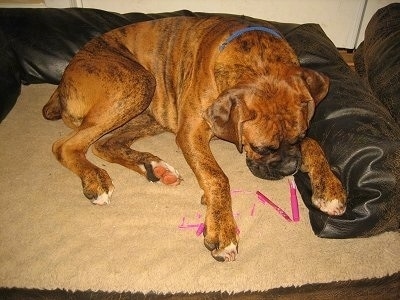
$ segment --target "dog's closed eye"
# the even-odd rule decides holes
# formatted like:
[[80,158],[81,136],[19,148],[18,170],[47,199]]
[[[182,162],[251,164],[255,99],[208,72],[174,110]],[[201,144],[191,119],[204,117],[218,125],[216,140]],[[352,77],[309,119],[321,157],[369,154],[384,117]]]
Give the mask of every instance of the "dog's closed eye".
[[252,144],[250,144],[251,149],[256,153],[263,156],[269,154],[271,154],[277,151],[278,149],[273,147],[267,146],[256,146]]

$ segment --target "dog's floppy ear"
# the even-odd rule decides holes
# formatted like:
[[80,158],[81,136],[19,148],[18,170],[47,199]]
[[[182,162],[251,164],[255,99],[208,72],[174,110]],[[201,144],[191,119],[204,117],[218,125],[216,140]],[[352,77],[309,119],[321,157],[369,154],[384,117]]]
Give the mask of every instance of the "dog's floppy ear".
[[329,78],[323,74],[316,71],[305,68],[302,68],[302,77],[305,82],[308,89],[314,101],[307,101],[308,115],[308,120],[309,122],[314,113],[315,107],[318,104],[324,99],[328,92],[329,88]]
[[247,107],[243,99],[243,93],[240,93],[237,88],[222,93],[211,106],[207,108],[203,115],[204,119],[206,120],[214,134],[219,138],[234,143],[241,154],[243,149],[242,140],[242,132],[243,122],[251,119],[253,115]]
[[302,71],[302,76],[308,88],[310,93],[313,98],[316,105],[322,100],[324,99],[328,92],[329,88],[329,78],[325,75],[319,72],[305,68],[303,68]]

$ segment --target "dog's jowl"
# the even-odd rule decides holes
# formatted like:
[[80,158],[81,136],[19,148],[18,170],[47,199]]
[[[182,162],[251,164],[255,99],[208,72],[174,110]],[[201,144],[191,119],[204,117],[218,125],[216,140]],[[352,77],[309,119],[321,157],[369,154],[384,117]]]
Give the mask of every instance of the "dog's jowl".
[[235,144],[239,152],[245,151],[247,164],[253,175],[267,179],[278,179],[301,170],[309,173],[313,190],[313,203],[324,212],[333,215],[343,214],[345,208],[346,194],[340,182],[331,171],[322,151],[316,142],[306,137],[307,129],[315,107],[328,94],[329,78],[315,71],[301,68],[293,51],[280,33],[268,23],[251,24],[244,20],[221,17],[200,18],[192,17],[173,17],[130,25],[109,32],[92,40],[76,54],[66,69],[59,86],[43,109],[44,118],[62,120],[73,129],[73,133],[55,142],[52,151],[61,163],[81,178],[84,195],[96,204],[108,203],[114,189],[113,183],[107,172],[87,160],[86,153],[91,144],[96,155],[110,162],[118,163],[146,177],[151,181],[159,181],[168,185],[178,185],[181,179],[179,172],[160,158],[148,153],[135,151],[131,146],[135,140],[167,130],[176,134],[176,140],[204,192],[202,200],[206,207],[204,242],[214,258],[220,261],[234,261],[238,252],[238,237],[232,212],[229,180],[215,160],[209,146],[210,139],[216,137]]

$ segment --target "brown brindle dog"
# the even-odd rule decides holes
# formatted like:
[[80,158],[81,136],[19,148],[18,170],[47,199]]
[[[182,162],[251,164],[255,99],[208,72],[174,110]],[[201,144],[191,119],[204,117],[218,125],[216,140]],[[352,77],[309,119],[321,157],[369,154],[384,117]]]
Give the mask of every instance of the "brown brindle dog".
[[98,168],[86,159],[85,154],[92,143],[94,153],[107,161],[120,164],[145,176],[150,180],[177,186],[181,179],[177,171],[161,159],[149,153],[138,152],[130,148],[133,141],[146,135],[154,135],[166,130],[176,133],[176,141],[204,192],[202,202],[206,207],[204,243],[215,259],[223,261],[235,261],[238,245],[235,223],[232,212],[229,181],[213,156],[209,146],[210,140],[215,137],[234,143],[239,152],[245,151],[248,167],[254,175],[267,179],[278,179],[301,170],[309,173],[313,191],[312,202],[323,211],[332,215],[343,214],[345,207],[346,196],[342,185],[332,172],[319,145],[305,135],[315,107],[327,94],[329,81],[326,76],[311,70],[301,68],[293,51],[280,34],[268,23],[254,25],[248,22],[222,17],[197,18],[193,17],[174,17],[130,25],[114,30],[92,40],[76,54],[66,69],[60,84],[42,111],[46,119],[63,119],[66,125],[74,129],[72,134],[54,143],[53,152],[60,162],[81,178],[84,195],[96,204],[108,203],[114,188],[111,179],[105,170]]

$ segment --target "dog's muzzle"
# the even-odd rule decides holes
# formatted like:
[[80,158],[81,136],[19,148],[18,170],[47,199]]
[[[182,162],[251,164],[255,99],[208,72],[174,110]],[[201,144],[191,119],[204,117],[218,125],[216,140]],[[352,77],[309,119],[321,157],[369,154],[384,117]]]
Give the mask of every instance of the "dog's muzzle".
[[291,147],[290,151],[285,151],[281,149],[276,150],[276,152],[266,155],[259,159],[252,159],[247,156],[246,159],[246,163],[251,172],[257,177],[264,179],[273,180],[278,180],[284,177],[292,175],[296,173],[300,169],[301,163],[301,156],[300,151],[297,146],[295,149]]

